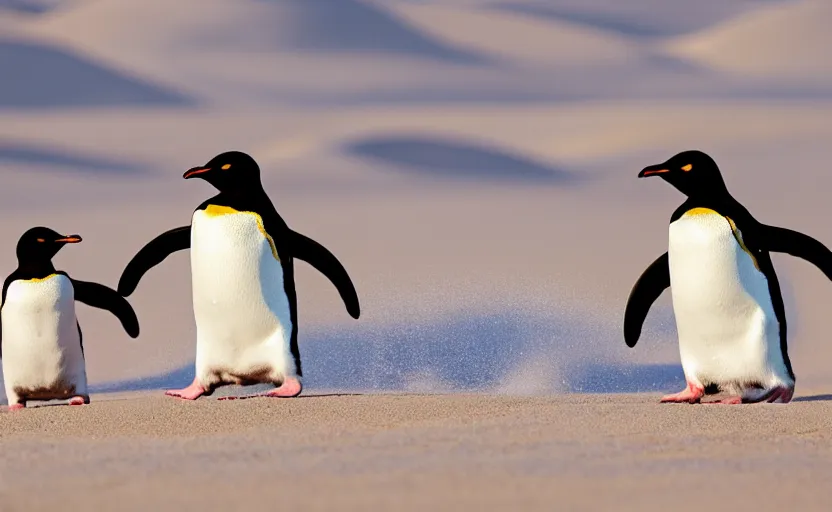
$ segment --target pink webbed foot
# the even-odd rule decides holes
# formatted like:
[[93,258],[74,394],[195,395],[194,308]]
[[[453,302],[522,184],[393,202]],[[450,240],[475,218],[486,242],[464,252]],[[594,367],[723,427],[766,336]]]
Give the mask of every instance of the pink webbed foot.
[[14,403],[16,404],[12,404],[8,405],[8,409],[9,411],[20,410],[25,408],[25,404],[19,403]]
[[663,396],[660,402],[663,403],[688,403],[695,404],[700,402],[705,393],[704,388],[688,382],[688,387],[681,392],[674,394]]
[[192,384],[185,388],[177,390],[169,390],[165,392],[165,395],[179,398],[187,400],[195,400],[201,396],[206,392],[206,389],[195,379]]
[[284,380],[280,387],[259,396],[283,398],[290,398],[298,396],[302,390],[302,385],[299,379],[293,377],[289,377]]
[[88,399],[84,397],[80,396],[75,396],[70,399],[68,403],[71,406],[84,405],[88,403]]

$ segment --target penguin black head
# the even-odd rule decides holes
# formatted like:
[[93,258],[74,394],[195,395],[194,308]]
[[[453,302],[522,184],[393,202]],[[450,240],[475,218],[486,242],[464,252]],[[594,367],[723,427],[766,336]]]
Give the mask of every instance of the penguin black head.
[[72,243],[77,243],[83,241],[79,235],[63,235],[51,229],[44,227],[35,227],[26,231],[21,237],[18,242],[16,252],[19,261],[34,262],[43,262],[50,261],[60,250],[65,244]]
[[211,159],[207,164],[189,169],[183,176],[184,179],[201,178],[208,182],[220,191],[231,191],[261,186],[259,166],[253,158],[245,153],[237,151],[230,151],[218,155]]
[[663,163],[646,167],[639,173],[638,177],[659,176],[689,197],[713,195],[728,192],[718,166],[710,156],[703,152],[696,150],[680,152]]

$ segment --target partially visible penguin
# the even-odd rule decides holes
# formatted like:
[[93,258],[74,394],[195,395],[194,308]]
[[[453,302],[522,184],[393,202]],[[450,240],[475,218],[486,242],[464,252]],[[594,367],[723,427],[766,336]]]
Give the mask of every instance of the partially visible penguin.
[[794,392],[795,376],[787,351],[787,322],[779,284],[770,256],[771,252],[785,253],[807,260],[818,267],[832,280],[832,254],[822,243],[802,233],[760,223],[730,194],[713,159],[701,151],[685,151],[660,164],[643,169],[638,177],[659,176],[687,196],[687,200],[672,214],[669,227],[669,250],[651,264],[637,281],[628,299],[624,322],[625,341],[630,348],[636,345],[649,308],[665,289],[670,287],[678,334],[681,360],[688,387],[682,392],[663,397],[661,401],[699,403],[704,395],[726,392],[732,395],[718,403],[790,402]]
[[336,257],[318,243],[290,229],[277,212],[262,186],[259,167],[253,158],[242,152],[231,151],[220,154],[203,166],[195,167],[184,173],[183,179],[202,178],[219,190],[218,194],[199,205],[193,213],[191,224],[167,231],[151,241],[138,252],[125,268],[118,286],[118,292],[127,297],[134,291],[143,275],[173,252],[190,248],[193,304],[197,333],[194,383],[183,389],[166,391],[167,395],[193,400],[224,384],[272,383],[277,387],[264,395],[274,397],[295,397],[302,391],[302,371],[298,343],[297,303],[294,279],[294,258],[305,261],[324,274],[336,286],[350,315],[357,319],[360,313],[357,293],[348,274]]
[[65,244],[81,242],[81,237],[77,235],[66,236],[44,227],[36,227],[24,232],[17,245],[18,268],[4,281],[0,311],[0,346],[6,393],[10,409],[24,408],[28,400],[68,399],[71,405],[89,404],[81,328],[76,318],[75,307],[76,300],[93,307],[108,310],[120,320],[127,333],[134,339],[139,335],[139,322],[130,304],[114,290],[100,284],[72,279],[66,272],[56,270],[51,260]]

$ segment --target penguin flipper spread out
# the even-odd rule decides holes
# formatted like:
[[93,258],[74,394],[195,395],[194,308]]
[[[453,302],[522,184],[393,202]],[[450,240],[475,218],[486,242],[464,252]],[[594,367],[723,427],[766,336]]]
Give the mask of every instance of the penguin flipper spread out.
[[71,279],[74,290],[76,300],[93,307],[109,311],[119,319],[123,327],[130,337],[134,338],[138,337],[140,331],[137,317],[132,307],[124,297],[114,290],[106,286],[96,283]]
[[344,302],[348,312],[353,318],[358,319],[360,315],[360,306],[356,290],[346,270],[337,258],[327,249],[317,242],[297,232],[289,231],[291,239],[292,256],[309,264],[328,278],[338,290],[341,297]]
[[670,285],[669,259],[667,251],[651,264],[640,277],[634,286],[629,296],[625,311],[624,328],[625,341],[628,347],[634,347],[639,339],[642,327],[651,306]]
[[763,225],[764,235],[769,251],[784,253],[806,260],[819,268],[828,277],[832,281],[832,252],[824,244],[808,235],[789,229]]
[[118,293],[126,297],[134,292],[140,280],[149,269],[157,265],[174,252],[190,248],[190,237],[191,225],[172,229],[158,236],[146,244],[131,260],[123,272],[118,285]]

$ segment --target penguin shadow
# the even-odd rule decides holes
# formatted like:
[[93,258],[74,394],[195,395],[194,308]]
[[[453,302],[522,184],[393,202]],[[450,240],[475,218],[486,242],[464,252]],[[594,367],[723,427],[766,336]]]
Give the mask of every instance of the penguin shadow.
[[[486,392],[505,394],[531,394],[565,392],[580,393],[625,393],[669,391],[685,384],[680,365],[633,364],[611,361],[611,352],[627,353],[617,330],[599,331],[598,327],[579,319],[528,314],[521,312],[465,314],[434,323],[355,327],[342,329],[301,332],[300,346],[304,370],[304,396],[331,396],[391,392],[425,393]],[[99,393],[179,388],[188,385],[194,377],[193,362],[160,375],[90,386],[90,392]],[[252,386],[225,386],[213,391],[212,398],[237,397],[273,389],[271,383]]]
[[801,396],[797,397],[792,400],[794,402],[821,402],[832,401],[832,394],[818,394],[820,395]]
[[504,149],[479,143],[419,135],[395,135],[372,137],[350,143],[345,148],[347,154],[363,159],[382,163],[399,172],[440,179],[470,180],[478,183],[484,181],[564,186],[577,184],[581,179],[576,174]]

